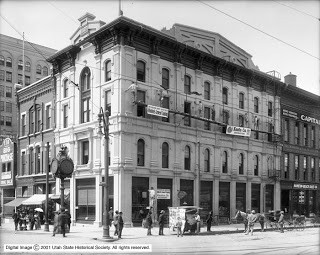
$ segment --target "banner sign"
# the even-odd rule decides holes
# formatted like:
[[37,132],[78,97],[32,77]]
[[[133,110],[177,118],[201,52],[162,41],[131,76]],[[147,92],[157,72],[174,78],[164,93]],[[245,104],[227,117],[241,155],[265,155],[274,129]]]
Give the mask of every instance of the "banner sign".
[[250,137],[251,133],[251,129],[249,128],[240,127],[234,126],[227,126],[226,130],[226,134],[239,136],[243,136]]
[[157,116],[162,117],[168,118],[169,110],[165,108],[149,105],[147,107],[147,112],[148,114]]
[[170,199],[171,195],[170,197],[170,189],[157,189],[157,199]]

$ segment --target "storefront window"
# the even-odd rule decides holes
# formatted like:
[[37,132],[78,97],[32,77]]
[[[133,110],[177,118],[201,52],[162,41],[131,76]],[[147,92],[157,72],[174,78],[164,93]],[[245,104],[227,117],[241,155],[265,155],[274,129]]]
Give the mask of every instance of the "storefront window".
[[260,207],[260,184],[251,184],[251,208],[257,212],[261,212]]
[[230,183],[228,182],[220,182],[219,185],[219,216],[224,216],[229,217],[230,215]]
[[212,195],[213,191],[213,182],[211,181],[201,181],[201,185],[200,200],[200,207],[203,208],[200,212],[200,214],[201,218],[205,219],[205,218],[212,209],[212,205],[213,197]]
[[236,209],[245,212],[246,210],[246,184],[244,183],[236,183]]
[[132,222],[141,224],[143,217],[144,219],[146,209],[149,205],[149,198],[148,194],[149,186],[149,178],[147,177],[132,177]]
[[[163,190],[160,192],[163,194],[168,194],[171,196],[162,196],[157,197],[157,210],[158,214],[161,210],[164,210],[167,214],[168,208],[172,206],[172,179],[157,178],[157,193],[159,190]],[[168,220],[166,216],[166,220]]]
[[271,185],[269,184],[265,186],[265,211],[268,212],[272,210],[274,210],[274,185]]
[[193,180],[187,180],[181,179],[180,182],[180,191],[182,191],[186,192],[186,196],[181,199],[180,200],[180,205],[183,206],[189,206],[194,205],[193,192],[194,188],[193,187]]
[[95,219],[95,209],[96,205],[95,192],[95,179],[91,178],[92,179],[84,179],[76,180],[76,196],[77,194],[76,201],[76,220],[79,221],[94,221]]

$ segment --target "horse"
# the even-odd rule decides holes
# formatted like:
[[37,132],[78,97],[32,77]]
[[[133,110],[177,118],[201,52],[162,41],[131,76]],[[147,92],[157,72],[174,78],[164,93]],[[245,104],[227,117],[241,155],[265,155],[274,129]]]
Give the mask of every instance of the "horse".
[[[237,211],[234,218],[238,221],[239,220],[243,220],[244,226],[245,227],[244,234],[247,230],[248,226],[248,221],[247,216],[252,212],[249,210],[248,209],[247,213],[240,210],[237,210]],[[257,220],[255,221],[259,221],[259,222],[261,226],[261,231],[265,231],[264,230],[265,214],[263,213],[255,213]]]

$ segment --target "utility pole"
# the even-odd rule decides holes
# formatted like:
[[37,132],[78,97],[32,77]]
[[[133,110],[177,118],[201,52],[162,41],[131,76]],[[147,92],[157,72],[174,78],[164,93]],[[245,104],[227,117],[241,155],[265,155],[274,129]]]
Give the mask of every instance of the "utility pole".
[[49,228],[48,215],[49,214],[48,209],[48,202],[49,196],[48,198],[49,188],[49,142],[47,142],[47,151],[46,155],[47,159],[46,170],[46,194],[45,211],[45,217],[44,230],[45,232],[49,232]]

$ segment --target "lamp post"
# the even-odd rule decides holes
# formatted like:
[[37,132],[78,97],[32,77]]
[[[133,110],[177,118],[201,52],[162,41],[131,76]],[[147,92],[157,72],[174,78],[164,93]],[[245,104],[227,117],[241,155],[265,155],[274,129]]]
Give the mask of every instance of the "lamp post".
[[[108,158],[109,150],[109,113],[107,109],[104,113],[102,106],[100,109],[100,113],[98,114],[99,128],[98,134],[103,135],[104,135],[105,140],[104,153],[105,161],[104,159],[105,168],[104,179],[104,184],[101,185],[104,186],[104,190],[105,206],[103,215],[105,215],[106,219],[104,222],[103,229],[103,235],[102,239],[111,239],[109,231],[109,220],[110,222],[108,210],[109,208],[109,190],[108,192],[109,186],[109,162]],[[103,120],[103,124],[104,134],[102,131],[102,127],[101,123]]]
[[49,142],[47,142],[47,149],[46,153],[47,158],[46,171],[46,194],[45,211],[45,217],[44,230],[45,232],[49,232],[49,224],[48,220],[49,210],[48,200],[49,186]]

